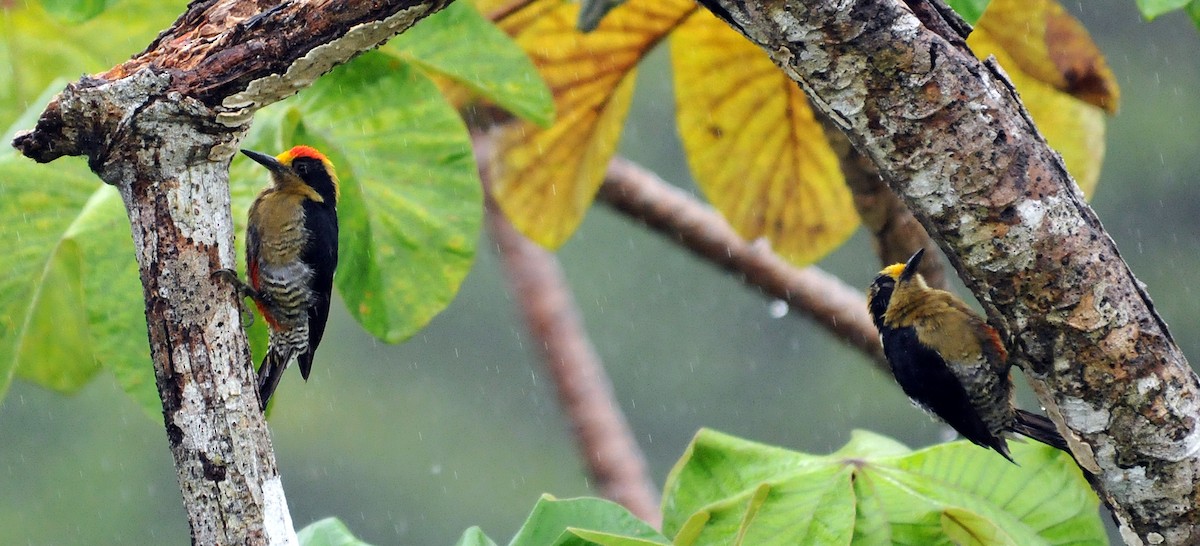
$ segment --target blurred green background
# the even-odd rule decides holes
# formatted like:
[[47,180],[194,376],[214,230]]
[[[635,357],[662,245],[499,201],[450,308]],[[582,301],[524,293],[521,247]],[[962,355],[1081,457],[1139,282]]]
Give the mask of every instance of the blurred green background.
[[[481,240],[479,258],[456,301],[425,330],[398,347],[379,344],[357,327],[338,303],[308,384],[291,373],[280,388],[270,425],[294,521],[298,527],[327,516],[339,516],[362,539],[376,544],[449,545],[471,524],[505,543],[542,491],[562,496],[591,494],[566,422],[505,288],[491,244]],[[710,427],[747,438],[811,452],[829,452],[845,442],[851,429],[864,427],[918,447],[947,439],[947,431],[910,406],[891,381],[811,323],[791,317],[772,318],[767,298],[600,205],[559,255],[593,340],[607,366],[620,400],[659,484],[698,427]],[[1200,69],[1198,32],[1180,13],[1142,22],[1131,0],[1068,3],[1105,52],[1122,88],[1121,112],[1109,123],[1108,154],[1094,206],[1188,355],[1200,355],[1196,283],[1200,273]],[[147,417],[105,373],[76,396],[63,396],[17,381],[0,406],[0,544],[184,544],[189,537],[161,419]],[[624,154],[694,192],[673,128],[671,92],[665,50],[659,50],[641,72],[637,99],[621,146]],[[879,267],[868,240],[862,233],[820,265],[854,286],[865,286]],[[130,42],[127,55],[142,49],[146,42]],[[104,68],[120,59],[96,60]]]

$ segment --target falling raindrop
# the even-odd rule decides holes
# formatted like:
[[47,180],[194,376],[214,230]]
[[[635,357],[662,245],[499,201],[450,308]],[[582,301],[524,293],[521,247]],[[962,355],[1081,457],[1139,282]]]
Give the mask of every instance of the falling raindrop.
[[786,301],[779,299],[773,299],[768,305],[768,313],[771,318],[777,319],[786,316],[789,310],[789,306]]

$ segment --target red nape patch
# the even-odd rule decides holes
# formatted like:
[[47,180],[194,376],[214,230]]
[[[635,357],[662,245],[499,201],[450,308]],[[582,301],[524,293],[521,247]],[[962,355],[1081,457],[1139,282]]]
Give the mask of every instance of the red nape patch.
[[306,145],[296,145],[288,151],[281,154],[280,161],[286,163],[290,163],[290,161],[284,161],[284,155],[290,160],[298,158],[312,158],[324,162],[328,162],[327,157],[314,148]]

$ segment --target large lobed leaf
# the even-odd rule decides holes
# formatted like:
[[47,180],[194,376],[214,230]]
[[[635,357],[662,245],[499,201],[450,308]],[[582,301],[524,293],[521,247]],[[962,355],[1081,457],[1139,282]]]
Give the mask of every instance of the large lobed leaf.
[[80,242],[72,236],[76,224],[99,185],[78,161],[45,174],[45,169],[11,154],[0,158],[0,178],[9,197],[0,201],[0,213],[5,219],[0,225],[0,254],[6,259],[6,272],[0,279],[0,395],[5,392],[14,373],[20,370],[20,376],[60,390],[71,391],[85,383],[97,370],[84,313],[83,273],[84,261]]
[[670,476],[664,492],[664,532],[680,544],[742,543],[760,545],[808,543],[835,544],[1106,544],[1105,532],[1098,515],[1098,501],[1068,455],[1046,446],[1016,442],[1009,444],[1020,467],[963,440],[904,454],[893,440],[859,432],[849,446],[827,457],[786,451],[702,429]]
[[128,0],[102,14],[113,2],[106,0],[53,0],[3,8],[4,24],[0,26],[0,124],[9,125],[0,148],[0,175],[8,207],[0,207],[5,241],[0,246],[9,261],[10,271],[0,281],[0,397],[13,374],[51,389],[71,393],[85,384],[102,366],[110,370],[130,395],[154,413],[161,412],[149,359],[141,291],[128,223],[117,191],[100,183],[80,159],[61,159],[51,169],[20,158],[8,144],[17,130],[31,128],[44,106],[64,85],[64,77],[103,70],[138,50],[177,15],[185,2]]
[[1098,181],[1104,155],[1105,113],[1115,113],[1120,98],[1117,83],[1103,56],[1082,25],[1053,0],[992,0],[968,40],[968,44],[981,59],[993,55],[1009,75],[1029,112],[1050,146],[1060,153],[1070,173],[1087,196],[1092,194]]
[[[530,56],[553,94],[557,119],[545,130],[529,122],[509,123],[494,133],[496,151],[490,166],[496,202],[519,231],[545,247],[556,248],[566,241],[582,221],[602,181],[608,162],[614,154],[632,96],[635,67],[647,52],[697,7],[691,0],[632,0],[611,11],[593,32],[582,34],[575,29],[579,4],[557,0],[536,0],[497,22]],[[504,2],[483,0],[476,3],[487,13],[503,7]]]
[[798,266],[813,263],[843,243],[860,224],[839,163],[801,88],[776,67],[764,51],[703,9],[687,19],[671,36],[671,55],[674,71],[678,128],[691,171],[706,196],[745,240],[766,239],[776,252]]
[[[440,75],[466,88],[474,95],[484,97],[516,115],[542,126],[550,125],[554,115],[554,104],[548,88],[538,75],[533,63],[506,34],[485,18],[468,2],[455,2],[390,41],[381,49],[420,67],[423,71]],[[458,39],[468,35],[470,40]]]
[[[552,90],[559,119],[544,129],[527,122],[508,124],[495,133],[496,150],[490,162],[498,204],[518,229],[541,245],[554,249],[566,241],[587,213],[613,153],[626,115],[635,65],[669,33],[679,133],[694,177],[710,201],[744,238],[768,240],[773,249],[799,266],[815,262],[844,242],[859,224],[838,161],[801,90],[773,65],[765,53],[707,12],[687,3],[629,0],[612,9],[594,31],[584,34],[575,29],[578,4],[554,0],[515,4],[497,0],[476,0],[531,56]],[[1118,93],[1114,78],[1085,30],[1054,1],[960,0],[954,6],[979,25],[970,42],[980,56],[995,54],[1010,73],[1029,111],[1085,192],[1090,193],[1098,178],[1104,151],[1104,110],[1115,111]]]
[[466,128],[429,79],[401,61],[373,52],[333,71],[299,96],[296,106],[303,122],[293,138],[319,146],[338,165],[342,199],[339,203],[340,251],[336,285],[351,314],[373,335],[391,343],[407,339],[449,303],[472,264],[482,213],[482,194]]
[[[588,498],[559,500],[544,494],[509,546],[648,546],[664,544],[758,546],[807,544],[838,545],[1008,545],[1015,546],[1107,544],[1096,498],[1069,456],[1047,446],[1019,443],[1009,445],[1020,467],[987,450],[962,440],[914,452],[892,439],[856,430],[847,445],[830,455],[812,455],[761,444],[702,429],[668,477],[663,499],[663,531],[662,535],[613,502]],[[457,543],[461,546],[495,544],[474,527]]]
[[[299,143],[313,144],[327,153],[338,167],[343,189],[339,208],[342,254],[336,285],[351,312],[372,334],[393,343],[411,336],[449,303],[470,267],[481,220],[481,192],[466,128],[421,70],[440,72],[523,115],[544,121],[551,110],[550,96],[519,49],[494,27],[485,41],[466,48],[461,35],[486,33],[486,24],[468,5],[458,4],[420,24],[420,39],[388,47],[387,53],[371,52],[327,75],[299,96],[262,111],[242,146],[272,154]],[[47,387],[68,392],[84,385],[103,364],[149,413],[158,413],[159,405],[147,341],[141,294],[127,220],[116,191],[99,183],[80,161],[61,160],[55,169],[36,165],[8,151],[0,152],[0,178],[15,197],[0,207],[6,240],[0,247],[16,264],[0,282],[0,396],[15,373]],[[236,233],[244,233],[246,209],[268,180],[261,167],[241,157],[230,167]],[[13,13],[19,39],[7,40],[0,54],[13,56],[15,44],[60,28],[33,8]],[[56,83],[21,116],[0,103],[0,119],[20,119],[13,130],[29,126],[61,83]],[[70,31],[61,51],[51,47],[21,66],[71,66],[55,59],[74,59]],[[25,102],[30,93],[15,83],[44,76],[31,70],[14,79],[0,99]],[[266,342],[265,321],[257,320],[249,332],[254,355],[262,355]],[[119,10],[111,10],[84,26],[106,29]],[[243,243],[238,241],[238,267],[244,267]],[[495,54],[486,61],[474,46]],[[93,70],[105,67],[102,60],[86,64]]]
[[[496,133],[497,148],[491,164],[497,202],[519,230],[544,246],[554,248],[565,242],[585,216],[614,152],[631,96],[633,67],[666,35],[671,34],[680,131],[692,170],[708,197],[746,239],[767,238],[779,252],[797,263],[811,263],[842,243],[858,224],[834,154],[799,88],[774,67],[766,55],[711,15],[690,3],[631,0],[610,11],[595,30],[585,34],[575,30],[578,5],[542,0],[506,15],[499,23],[530,53],[554,94],[559,116],[555,124],[543,130],[528,123],[509,124]],[[494,2],[479,2],[486,11],[502,7]]]
[[549,495],[543,495],[508,546],[644,546],[669,544],[668,540],[647,524],[639,520],[624,508],[610,501],[592,498],[557,499]]

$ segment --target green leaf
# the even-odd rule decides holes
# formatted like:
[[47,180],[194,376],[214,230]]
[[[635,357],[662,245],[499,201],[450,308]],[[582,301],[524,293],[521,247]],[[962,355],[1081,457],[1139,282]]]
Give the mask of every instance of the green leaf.
[[1165,13],[1179,9],[1188,5],[1190,0],[1136,0],[1137,7],[1141,13],[1147,20],[1151,20]]
[[949,508],[942,512],[941,523],[946,536],[960,546],[1020,546],[1021,543],[1016,542],[1006,533],[987,518],[969,511],[955,508]]
[[[0,334],[0,395],[7,384],[4,363],[15,363],[20,377],[50,389],[70,393],[84,386],[102,366],[112,371],[119,384],[153,416],[162,413],[147,342],[142,292],[126,212],[115,189],[100,183],[80,158],[60,158],[53,168],[43,167],[15,154],[0,154],[0,178],[10,182],[6,187],[19,196],[11,209],[0,208],[0,217],[6,218],[8,244],[19,245],[14,251],[24,256],[0,288],[0,317],[24,306],[26,319],[20,329]],[[58,84],[54,84],[14,125],[31,123]],[[12,360],[3,358],[4,346],[11,340],[17,349]],[[45,264],[39,276],[25,274],[22,268]],[[11,318],[0,319],[6,326]],[[62,199],[48,197],[53,192]]]
[[[17,2],[15,6],[3,8],[4,24],[0,24],[0,78],[0,126],[8,126],[19,113],[25,110],[50,82],[65,75],[72,78],[84,73],[94,73],[106,70],[141,50],[162,29],[167,27],[181,12],[186,2],[155,0],[122,0],[83,24],[68,24],[46,12],[40,1]],[[63,4],[90,4],[98,0],[58,0]]]
[[947,4],[959,14],[969,24],[974,25],[983,13],[991,0],[947,0]]
[[84,258],[83,282],[87,317],[92,336],[92,349],[97,360],[114,375],[122,389],[144,408],[150,416],[161,416],[162,407],[156,384],[147,335],[144,299],[128,218],[124,206],[116,189],[109,186],[102,186],[97,189],[67,235],[81,242]]
[[709,505],[692,515],[675,542],[680,546],[729,543],[737,545],[849,544],[854,532],[855,508],[852,481],[853,469],[849,466],[825,465],[806,472],[787,474],[787,479],[762,483],[740,494]]
[[1187,5],[1186,12],[1199,31],[1200,29],[1200,0],[1193,0]]
[[355,538],[345,524],[335,517],[331,517],[312,523],[297,533],[299,542],[303,546],[370,546],[369,544]]
[[[967,442],[956,442],[932,447],[895,460],[895,469],[902,472],[902,483],[913,490],[955,501],[969,507],[977,502],[986,503],[990,510],[1018,516],[1022,525],[1040,536],[1049,544],[1063,544],[1079,541],[1103,543],[1104,531],[1102,523],[1097,516],[1098,501],[1077,467],[1068,455],[1049,447],[1031,442],[1010,442],[1009,446],[1014,458],[1021,466],[1006,463],[998,454],[971,445]],[[969,500],[956,500],[958,496]]]
[[316,142],[337,167],[341,185],[339,208],[340,250],[336,284],[352,315],[374,336],[396,344],[412,335],[450,302],[472,264],[482,216],[482,192],[468,134],[461,120],[426,76],[399,61],[378,53],[368,53],[328,74],[300,95],[297,106],[303,120],[294,138]]
[[554,546],[588,546],[592,545],[603,546],[659,546],[669,544],[664,537],[662,540],[654,540],[624,536],[616,534],[573,528],[568,528],[567,533],[556,542]]
[[[599,544],[610,544],[622,546],[647,543],[654,544],[669,544],[665,537],[618,505],[610,501],[595,498],[557,499],[549,495],[542,495],[532,512],[511,542],[509,546],[529,546]],[[644,542],[605,542],[591,539],[601,535],[589,534],[589,531],[618,537],[624,539],[638,539]]]
[[[479,14],[470,2],[456,2],[429,17],[389,42],[383,49],[412,62],[424,70],[445,76],[522,118],[543,126],[549,126],[554,116],[554,104],[549,90],[526,54],[509,36]],[[465,41],[462,36],[471,36]]]
[[77,243],[73,240],[64,238],[51,252],[41,276],[35,284],[29,311],[22,329],[17,350],[17,373],[21,378],[60,392],[74,392],[84,385],[99,368],[90,351],[86,317],[76,310],[83,308],[81,278],[82,257]]
[[74,389],[88,380],[96,371],[88,329],[82,321],[82,277],[83,259],[79,244],[66,235],[100,184],[79,161],[64,161],[55,169],[50,169],[18,156],[10,155],[0,158],[0,175],[9,198],[0,201],[0,252],[6,259],[6,273],[0,276],[0,397],[5,392],[16,369],[21,369],[21,375],[49,388]]
[[[56,169],[37,166],[22,158],[14,157],[9,161],[29,167],[28,177],[46,187],[77,185],[80,191],[91,190],[84,204],[62,203],[45,212],[71,220],[59,233],[57,247],[47,252],[47,275],[24,288],[35,295],[30,315],[33,319],[19,341],[19,376],[43,386],[62,392],[73,392],[87,383],[101,366],[111,371],[124,390],[152,415],[160,414],[161,410],[147,338],[142,291],[128,221],[119,196],[114,188],[100,184],[79,159],[60,159]],[[60,276],[58,268],[65,256],[74,263],[69,276]],[[17,176],[4,167],[6,161],[0,161],[0,177]],[[41,245],[26,245],[22,250],[35,253]],[[29,190],[18,190],[28,195]]]
[[479,527],[475,526],[468,529],[464,532],[455,546],[496,546],[495,542],[485,535]]
[[110,0],[41,0],[42,6],[51,14],[65,22],[78,24],[88,20],[102,13],[110,5]]
[[663,532],[669,536],[676,534],[690,516],[716,500],[730,498],[782,474],[826,464],[824,458],[748,441],[708,429],[700,429],[682,458],[669,474],[664,489],[664,511]]
[[849,444],[828,457],[789,452],[702,429],[668,479],[664,495],[664,530],[680,546],[695,544],[852,544],[861,545],[914,544],[1048,545],[1105,543],[1105,532],[1098,513],[1098,501],[1068,455],[1048,447],[1015,442],[1009,445],[1019,467],[990,451],[961,440],[912,453],[895,441],[860,431]]
[[832,454],[833,457],[848,458],[860,457],[867,458],[877,458],[906,455],[912,452],[910,448],[891,438],[868,431],[855,429],[851,433],[851,440],[844,446]]

